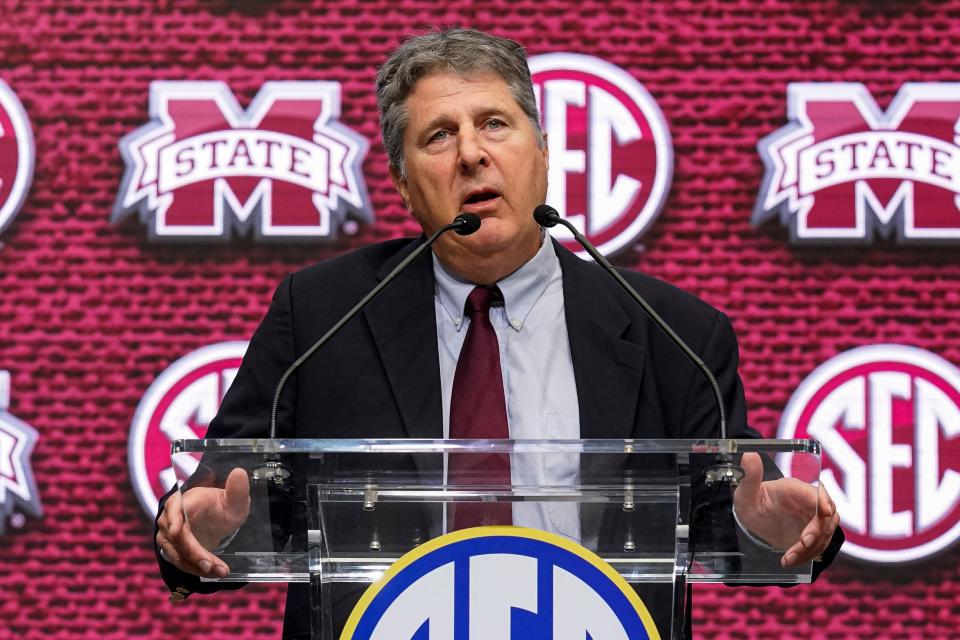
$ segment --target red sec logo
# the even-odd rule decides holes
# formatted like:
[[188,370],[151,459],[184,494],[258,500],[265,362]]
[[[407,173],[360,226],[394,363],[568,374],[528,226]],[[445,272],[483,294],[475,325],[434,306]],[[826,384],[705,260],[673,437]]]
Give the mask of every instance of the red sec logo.
[[[145,512],[152,518],[156,515],[160,498],[176,483],[177,473],[171,462],[170,445],[173,440],[204,438],[210,420],[216,415],[223,397],[233,380],[247,347],[247,342],[224,342],[201,348],[174,362],[151,384],[137,408],[131,427],[128,443],[128,461],[133,486],[138,499]],[[187,476],[196,469],[182,469]]]
[[[663,116],[654,100],[642,85],[627,72],[601,59],[578,54],[557,53],[531,57],[529,65],[549,149],[548,189],[547,203],[553,206],[605,254],[610,255],[622,250],[644,233],[657,217],[665,201],[672,178],[672,142]],[[584,254],[567,230],[557,227],[551,230],[567,249]]]
[[[842,552],[860,559],[885,564],[921,559],[950,546],[960,535],[960,437],[960,370],[941,357],[917,348],[898,345],[876,345],[850,350],[822,364],[800,386],[786,407],[777,438],[814,438],[822,442],[824,454],[821,481],[837,505],[847,538]],[[788,474],[792,461],[788,455],[777,461]]]
[[29,189],[33,174],[34,158],[34,145],[30,125],[25,110],[17,97],[4,82],[0,79],[0,233],[6,228],[20,209]]

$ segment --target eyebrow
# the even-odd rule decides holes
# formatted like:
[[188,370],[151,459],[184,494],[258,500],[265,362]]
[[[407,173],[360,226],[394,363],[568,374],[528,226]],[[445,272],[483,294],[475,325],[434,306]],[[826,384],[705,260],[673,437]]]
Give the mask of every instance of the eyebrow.
[[[453,119],[447,114],[440,114],[427,123],[419,132],[418,137],[426,135],[435,130],[445,126]],[[482,120],[490,117],[496,116],[508,121],[507,113],[504,109],[497,107],[489,107],[478,110],[474,116],[474,120]]]
[[450,117],[446,114],[442,114],[437,116],[427,123],[418,133],[418,137],[426,135],[435,130],[441,128],[451,121]]

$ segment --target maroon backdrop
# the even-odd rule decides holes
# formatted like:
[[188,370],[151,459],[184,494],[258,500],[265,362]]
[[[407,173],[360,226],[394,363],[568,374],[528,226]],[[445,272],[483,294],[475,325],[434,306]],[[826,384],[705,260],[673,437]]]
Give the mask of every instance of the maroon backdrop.
[[[0,537],[0,637],[278,637],[283,588],[257,586],[171,606],[157,574],[150,544],[152,526],[133,496],[126,465],[127,434],[135,408],[147,387],[168,364],[203,344],[249,337],[281,276],[323,257],[417,230],[389,184],[371,87],[377,66],[404,35],[430,25],[465,25],[516,38],[533,54],[568,50],[606,58],[641,81],[660,105],[674,140],[674,181],[663,212],[648,234],[615,261],[656,275],[701,296],[730,315],[739,334],[752,424],[772,436],[784,406],[799,383],[820,363],[851,347],[882,342],[914,344],[960,364],[960,269],[954,248],[903,248],[885,240],[863,248],[790,248],[785,231],[774,222],[754,228],[749,221],[764,170],[755,147],[759,139],[786,123],[786,85],[795,81],[863,82],[884,109],[903,82],[955,80],[960,43],[960,2],[721,1],[599,2],[492,0],[488,3],[375,0],[253,2],[116,0],[108,2],[0,2],[0,77],[17,93],[32,121],[37,157],[33,187],[19,216],[0,236],[0,367],[12,374],[11,412],[40,432],[32,461],[45,514]],[[372,142],[363,169],[377,221],[331,246],[265,246],[245,238],[214,245],[151,243],[134,215],[115,226],[109,219],[123,171],[117,140],[147,121],[148,82],[153,79],[226,81],[245,106],[267,80],[334,80],[342,83],[342,121]],[[956,548],[932,560],[890,570],[842,559],[815,585],[790,589],[697,588],[695,628],[703,637],[955,637],[960,610]]]

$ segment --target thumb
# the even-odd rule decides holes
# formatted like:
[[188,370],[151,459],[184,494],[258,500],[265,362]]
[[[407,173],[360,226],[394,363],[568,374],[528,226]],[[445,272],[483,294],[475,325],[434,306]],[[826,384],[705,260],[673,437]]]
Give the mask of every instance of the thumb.
[[225,484],[223,498],[223,504],[227,517],[241,521],[245,520],[249,512],[250,504],[250,492],[248,475],[245,469],[235,468],[229,475]]
[[759,454],[752,452],[743,453],[740,463],[744,471],[744,476],[741,480],[734,495],[738,503],[745,499],[751,501],[760,493],[763,476],[763,465]]

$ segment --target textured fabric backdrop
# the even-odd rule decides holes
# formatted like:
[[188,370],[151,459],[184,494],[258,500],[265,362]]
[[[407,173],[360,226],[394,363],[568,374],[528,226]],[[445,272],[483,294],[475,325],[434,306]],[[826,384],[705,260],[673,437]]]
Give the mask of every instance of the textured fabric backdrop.
[[[281,276],[314,260],[416,230],[389,184],[371,88],[377,66],[405,33],[431,25],[466,25],[519,39],[532,54],[571,50],[604,58],[633,74],[658,101],[673,137],[676,161],[671,195],[651,232],[615,259],[694,292],[730,314],[738,331],[752,424],[772,436],[784,406],[799,382],[820,363],[849,348],[883,341],[917,345],[960,364],[960,270],[955,249],[907,249],[883,240],[868,248],[791,248],[776,222],[755,228],[748,224],[763,172],[756,141],[786,123],[786,85],[792,81],[863,81],[884,109],[905,81],[956,81],[960,46],[960,2],[704,1],[491,0],[485,3],[408,0],[345,0],[340,2],[0,0],[0,77],[19,95],[33,124],[37,159],[33,187],[21,213],[0,238],[0,367],[13,375],[11,411],[41,434],[32,461],[46,515],[0,537],[0,638],[278,637],[283,589],[258,586],[169,606],[149,544],[152,528],[133,495],[126,466],[126,437],[134,410],[147,387],[166,366],[191,350],[217,341],[249,338]],[[153,79],[223,79],[245,106],[266,80],[333,80],[343,83],[342,121],[372,142],[363,169],[378,222],[331,246],[263,246],[247,239],[212,245],[151,244],[135,215],[116,226],[109,219],[123,171],[117,140],[147,121],[148,82]],[[694,616],[698,636],[723,638],[826,637],[955,637],[960,616],[957,549],[934,560],[890,572],[842,559],[814,586],[789,589],[698,588]]]

